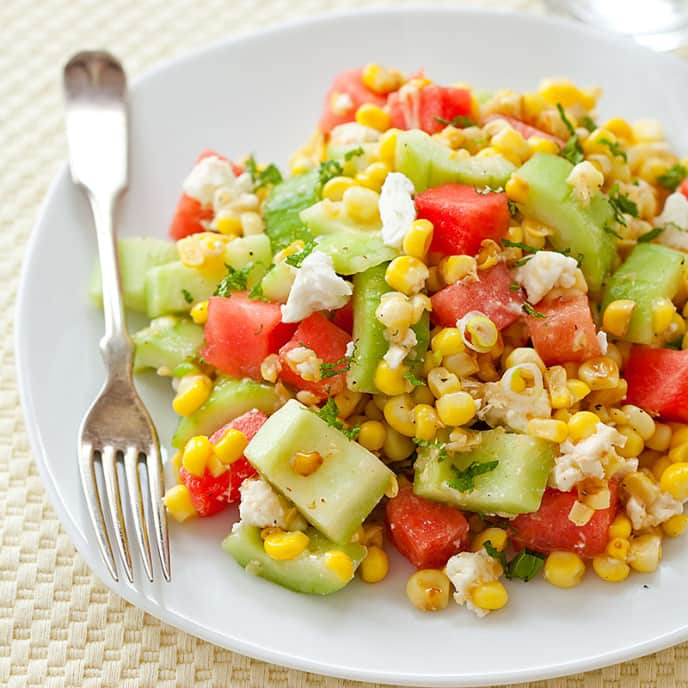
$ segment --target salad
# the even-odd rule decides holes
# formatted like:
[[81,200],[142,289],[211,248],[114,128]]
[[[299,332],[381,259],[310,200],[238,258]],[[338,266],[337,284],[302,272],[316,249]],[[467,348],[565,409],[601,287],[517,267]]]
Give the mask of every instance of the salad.
[[[171,380],[179,423],[173,438],[175,482],[163,499],[175,520],[212,517],[236,503],[239,515],[221,546],[246,571],[301,593],[331,594],[357,577],[372,585],[387,577],[393,546],[416,568],[407,585],[408,600],[420,610],[443,610],[453,600],[480,616],[504,607],[519,584],[539,576],[560,589],[577,586],[588,572],[612,583],[658,569],[664,537],[677,537],[687,529],[688,469],[688,162],[673,152],[656,120],[599,119],[595,111],[600,89],[581,89],[565,79],[546,79],[535,92],[482,91],[460,84],[441,86],[426,77],[371,64],[335,76],[314,135],[293,157],[289,176],[272,164],[205,151],[190,169],[169,230],[171,241],[145,237],[119,241],[125,305],[150,317],[150,325],[135,334],[135,371],[151,370]],[[101,285],[95,274],[91,290],[97,299]]]

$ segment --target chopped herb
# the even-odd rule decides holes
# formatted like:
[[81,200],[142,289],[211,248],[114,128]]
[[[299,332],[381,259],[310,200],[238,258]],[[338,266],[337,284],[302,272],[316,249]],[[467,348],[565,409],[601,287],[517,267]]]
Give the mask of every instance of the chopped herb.
[[656,227],[651,230],[637,238],[637,243],[646,243],[651,241],[660,235],[664,231],[664,227]]
[[245,164],[245,169],[250,175],[255,184],[254,188],[259,189],[271,184],[274,185],[282,181],[283,177],[280,171],[275,164],[271,163],[261,170],[256,163],[254,156],[252,154]]
[[522,250],[527,253],[534,254],[539,250],[521,242],[516,242],[506,239],[501,239],[502,243],[505,247],[514,248],[518,248]]
[[422,386],[426,383],[423,380],[419,379],[415,376],[411,370],[409,370],[404,373],[404,378],[406,378],[414,387],[418,386]]
[[441,462],[448,456],[448,452],[445,444],[441,440],[437,439],[430,441],[414,437],[413,442],[418,446],[422,448],[434,449],[438,449],[438,461]]
[[519,579],[527,582],[533,579],[543,567],[545,556],[539,553],[528,549],[526,549],[514,557],[509,563],[507,569],[505,569],[505,574],[508,579]]
[[510,199],[508,201],[508,207],[511,218],[516,217],[519,211],[518,206],[515,202]]
[[585,128],[590,132],[592,132],[598,128],[596,124],[589,115],[584,115],[581,119],[581,125]]
[[495,548],[490,540],[487,540],[483,545],[486,552],[500,563],[505,574],[506,575],[508,571],[508,565],[505,554],[501,552]]
[[575,165],[579,163],[584,159],[584,155],[581,143],[575,129],[565,113],[564,109],[559,102],[556,106],[562,120],[570,135],[570,137],[561,151],[560,155],[570,162]]
[[255,159],[252,154],[246,161],[244,165],[245,170],[251,177],[254,182],[256,181],[258,171],[257,166]]
[[341,373],[347,372],[350,368],[351,360],[348,356],[345,356],[331,363],[322,362],[320,367],[321,379],[327,379],[335,376]]
[[456,115],[450,120],[438,116],[434,116],[434,119],[445,126],[451,126],[459,128],[464,128],[473,126],[477,126],[477,122],[470,118],[462,115]]
[[191,293],[186,289],[182,289],[181,292],[185,301],[189,304],[193,303],[194,299]]
[[305,241],[303,250],[296,253],[289,255],[285,260],[286,263],[294,267],[300,268],[305,258],[312,253],[316,246],[315,241],[310,238]]
[[342,422],[338,419],[339,409],[334,399],[330,397],[322,408],[317,411],[317,415],[330,426],[340,431],[350,440],[356,440],[360,432],[360,426],[355,426],[347,429]]
[[517,282],[512,282],[510,286],[510,291],[515,292],[519,291],[521,287],[521,285]]
[[462,470],[452,465],[451,467],[455,474],[455,477],[446,481],[446,484],[453,489],[462,492],[472,491],[475,487],[474,481],[476,477],[493,471],[497,468],[499,461],[495,461],[480,463],[473,461],[466,469]]
[[683,164],[676,164],[664,173],[658,176],[656,181],[663,187],[673,192],[684,179],[688,178],[688,169]]
[[248,293],[248,298],[265,302],[270,302],[270,299],[265,296],[263,291],[262,282],[258,281]]
[[627,155],[620,146],[619,144],[612,141],[606,138],[599,139],[599,143],[608,147],[611,153],[615,156],[622,158],[624,162],[627,162]]
[[350,150],[345,153],[344,157],[345,161],[349,161],[356,157],[364,155],[365,151],[362,146],[358,146],[358,147]]
[[528,261],[534,256],[530,255],[528,255],[513,263],[512,266],[513,268],[521,267],[528,263]]
[[624,238],[609,225],[605,223],[603,226],[603,230],[607,233],[612,235],[618,239]]
[[540,319],[545,319],[547,316],[535,310],[535,309],[529,302],[524,302],[522,307],[525,313],[532,317]]
[[320,163],[318,170],[319,179],[321,185],[325,185],[329,180],[343,174],[343,169],[341,164],[335,160],[327,160],[327,161]]
[[628,225],[623,214],[627,214],[637,218],[639,212],[636,203],[631,200],[628,196],[620,192],[618,182],[613,185],[610,191],[608,201],[613,211],[616,221],[625,226]]
[[253,263],[237,271],[229,265],[225,265],[228,271],[227,274],[218,285],[214,293],[215,296],[228,297],[232,291],[244,291],[247,287],[247,279],[248,275],[253,268]]

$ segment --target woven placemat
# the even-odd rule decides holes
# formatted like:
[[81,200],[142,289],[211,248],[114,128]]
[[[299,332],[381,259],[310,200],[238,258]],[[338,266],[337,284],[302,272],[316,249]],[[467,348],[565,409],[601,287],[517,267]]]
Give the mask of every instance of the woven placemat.
[[[0,4],[0,189],[0,311],[2,338],[0,342],[0,686],[146,688],[247,686],[339,688],[364,685],[275,667],[218,648],[169,627],[120,599],[91,574],[63,531],[46,496],[30,453],[15,382],[13,339],[14,298],[23,251],[40,202],[65,155],[60,87],[60,67],[71,53],[89,47],[105,48],[122,57],[132,77],[156,62],[180,54],[227,34],[244,32],[295,17],[370,4],[340,0],[203,0],[3,0]],[[566,688],[628,687],[651,688],[688,687],[688,644],[637,661],[591,673],[533,685]],[[484,1],[471,4],[539,12],[544,10],[538,0],[512,0],[508,2]]]

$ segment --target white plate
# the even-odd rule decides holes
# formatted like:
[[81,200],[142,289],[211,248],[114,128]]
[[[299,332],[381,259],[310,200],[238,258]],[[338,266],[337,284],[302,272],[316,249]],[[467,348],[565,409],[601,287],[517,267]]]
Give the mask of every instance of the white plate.
[[[86,300],[86,287],[95,255],[95,238],[86,203],[63,169],[51,188],[34,231],[24,267],[17,312],[17,353],[21,394],[35,457],[58,515],[82,556],[106,584],[126,599],[167,623],[217,644],[260,659],[305,670],[361,680],[433,686],[486,685],[537,679],[595,668],[654,651],[688,638],[688,595],[685,583],[688,554],[684,541],[666,543],[664,562],[656,575],[634,576],[623,585],[604,584],[593,575],[579,588],[563,592],[542,582],[511,584],[508,609],[480,620],[457,606],[435,615],[416,612],[407,602],[403,589],[411,566],[394,558],[392,575],[384,584],[368,586],[357,581],[330,599],[298,595],[246,574],[218,548],[232,521],[228,514],[184,526],[172,525],[173,582],[147,585],[139,569],[136,586],[111,582],[97,553],[81,496],[75,455],[77,428],[104,375],[97,344],[102,328],[101,316]],[[542,76],[565,75],[582,84],[604,86],[603,115],[660,116],[680,150],[688,153],[688,68],[677,61],[575,25],[533,16],[425,9],[390,11],[324,18],[225,42],[157,68],[131,87],[131,180],[119,221],[122,235],[164,235],[184,178],[199,150],[210,147],[234,157],[253,150],[261,160],[287,161],[289,153],[310,134],[332,75],[341,69],[373,60],[411,70],[423,65],[438,81],[465,81],[483,87],[534,88]],[[147,378],[140,385],[165,442],[170,438],[174,423],[168,386]]]

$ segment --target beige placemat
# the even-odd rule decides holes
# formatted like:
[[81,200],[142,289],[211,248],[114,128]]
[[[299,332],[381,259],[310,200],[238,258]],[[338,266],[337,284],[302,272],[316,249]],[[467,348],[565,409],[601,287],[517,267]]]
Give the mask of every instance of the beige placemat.
[[[247,686],[340,688],[359,685],[272,666],[231,653],[179,632],[126,603],[94,578],[60,527],[31,458],[15,383],[13,340],[14,299],[23,250],[42,197],[65,154],[59,81],[61,65],[72,52],[89,47],[105,48],[122,57],[131,76],[161,60],[177,55],[228,34],[243,32],[298,16],[369,4],[336,0],[211,0],[1,0],[0,7],[0,311],[2,339],[0,343],[0,686],[81,687],[109,686],[121,688]],[[588,674],[533,685],[567,688],[688,686],[688,646],[684,645],[647,658]],[[474,4],[541,12],[539,0],[513,0],[506,2],[483,0]]]

